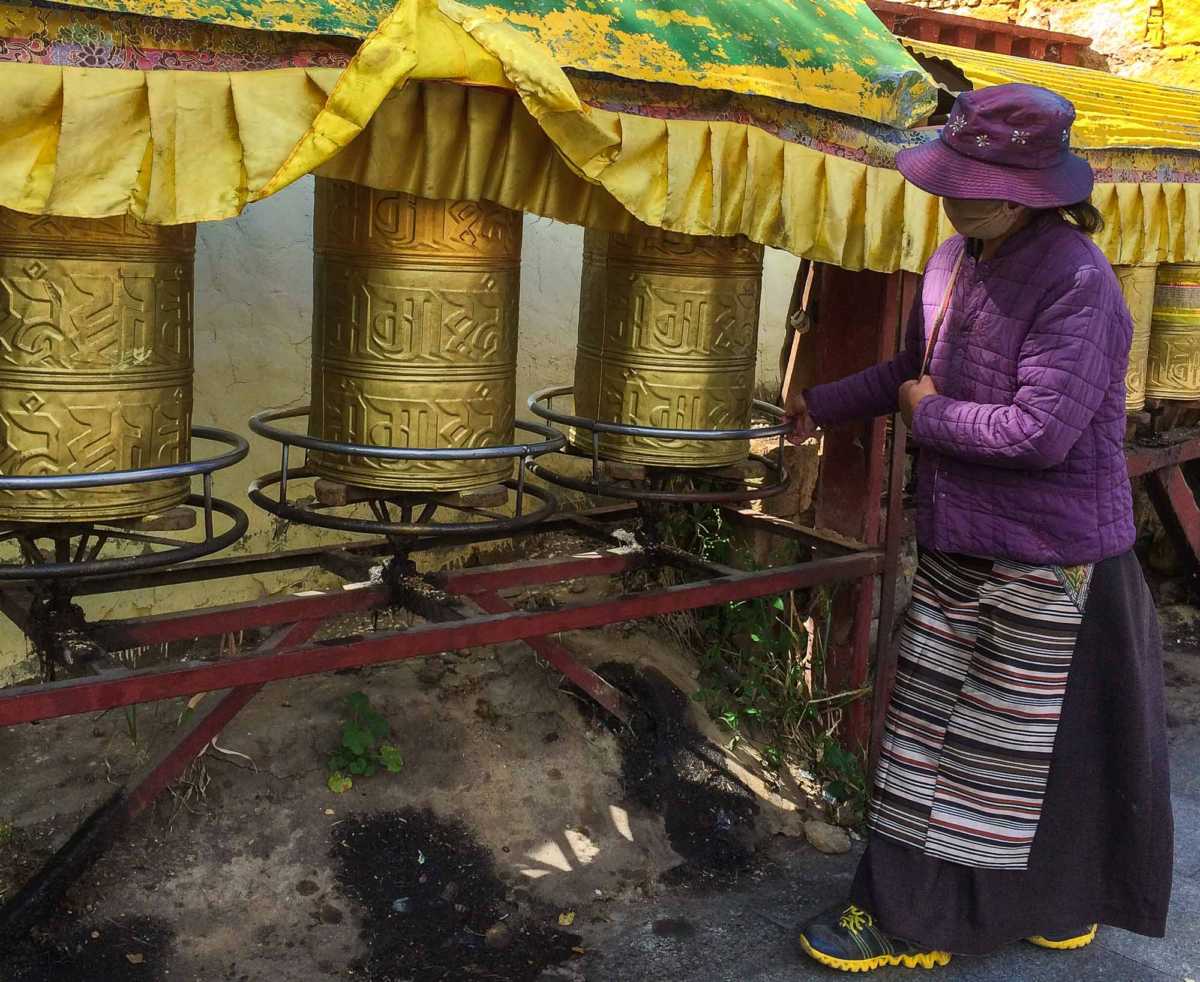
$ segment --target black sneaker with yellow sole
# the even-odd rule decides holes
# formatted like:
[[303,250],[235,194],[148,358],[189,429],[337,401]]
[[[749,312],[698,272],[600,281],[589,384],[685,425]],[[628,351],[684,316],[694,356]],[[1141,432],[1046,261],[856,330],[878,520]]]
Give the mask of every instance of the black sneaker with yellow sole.
[[1030,943],[1039,947],[1054,950],[1074,950],[1086,947],[1092,943],[1098,933],[1098,924],[1093,924],[1079,930],[1060,934],[1033,936],[1025,939]]
[[947,965],[952,957],[949,952],[922,948],[909,942],[886,935],[876,926],[870,914],[853,904],[833,908],[807,922],[801,929],[800,945],[807,954],[823,965],[846,972],[865,972],[887,967],[921,968],[928,969]]

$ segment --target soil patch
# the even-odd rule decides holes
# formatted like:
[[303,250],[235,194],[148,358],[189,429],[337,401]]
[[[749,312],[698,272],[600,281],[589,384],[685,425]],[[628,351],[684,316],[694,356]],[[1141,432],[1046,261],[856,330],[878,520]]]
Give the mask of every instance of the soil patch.
[[430,810],[407,810],[351,816],[333,829],[337,881],[343,894],[361,907],[362,936],[369,952],[363,963],[354,967],[373,982],[440,982],[444,980],[489,980],[496,982],[533,982],[546,967],[573,958],[581,938],[550,927],[551,911],[537,912],[508,892],[496,873],[492,857],[459,822],[437,818]]
[[755,825],[759,807],[753,792],[729,772],[720,749],[710,744],[688,719],[688,698],[657,670],[612,662],[600,666],[599,674],[628,695],[637,708],[628,726],[606,721],[615,731],[622,754],[622,782],[627,793],[642,805],[662,814],[671,846],[686,862],[662,875],[663,882],[675,884],[720,882],[725,886],[753,865]]
[[7,982],[160,982],[169,978],[168,951],[174,934],[162,921],[147,917],[131,917],[91,924],[81,924],[66,918],[39,928],[28,937],[8,947],[4,954]]

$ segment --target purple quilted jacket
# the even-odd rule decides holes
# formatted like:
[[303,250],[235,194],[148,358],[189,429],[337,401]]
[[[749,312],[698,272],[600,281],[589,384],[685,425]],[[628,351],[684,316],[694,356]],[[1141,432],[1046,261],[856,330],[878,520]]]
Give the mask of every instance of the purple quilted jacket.
[[[1047,213],[1007,240],[993,259],[980,263],[968,249],[929,369],[939,394],[922,400],[914,416],[912,438],[918,446],[918,543],[928,549],[1044,565],[1089,564],[1130,550],[1134,541],[1131,491],[1123,451],[1125,428],[1125,376],[1132,333],[1131,320],[1116,277],[1105,257],[1088,237],[1054,215]],[[932,325],[954,265],[968,244],[960,235],[942,245],[926,267],[921,299],[910,318],[905,349],[897,358],[837,382],[814,387],[806,393],[810,414],[820,426],[829,426],[897,411],[900,384],[917,376],[925,346],[925,325]]]

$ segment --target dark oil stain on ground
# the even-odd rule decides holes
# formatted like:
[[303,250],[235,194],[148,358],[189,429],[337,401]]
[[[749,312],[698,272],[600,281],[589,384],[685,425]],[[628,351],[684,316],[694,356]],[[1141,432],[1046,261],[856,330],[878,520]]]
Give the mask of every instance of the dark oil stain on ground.
[[496,873],[492,857],[459,822],[436,817],[430,810],[409,810],[350,817],[335,826],[333,851],[341,893],[360,906],[363,939],[370,951],[364,963],[353,967],[373,982],[533,982],[546,967],[571,959],[580,937],[550,927],[552,912],[523,918],[521,908],[507,899],[507,889]]
[[7,982],[166,982],[169,978],[169,951],[173,938],[172,930],[154,918],[139,917],[100,922],[90,925],[64,919],[52,921],[14,943],[3,944],[3,979]]
[[663,881],[676,885],[728,885],[751,866],[754,858],[754,827],[759,808],[753,793],[729,773],[722,756],[687,719],[688,698],[658,671],[620,663],[605,663],[597,672],[628,696],[635,709],[630,724],[623,726],[609,716],[606,721],[617,737],[622,753],[622,783],[629,796],[663,816],[670,843],[686,862],[664,874]]

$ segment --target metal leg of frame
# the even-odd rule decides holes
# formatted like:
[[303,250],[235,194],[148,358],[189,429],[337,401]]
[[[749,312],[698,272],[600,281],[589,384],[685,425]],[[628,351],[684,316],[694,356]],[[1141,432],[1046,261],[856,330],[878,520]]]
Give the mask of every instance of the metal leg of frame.
[[[134,819],[152,804],[159,794],[182,775],[201,752],[256,695],[265,683],[255,683],[230,689],[192,723],[182,738],[139,775],[131,785],[118,791],[90,815],[70,839],[50,858],[30,881],[0,909],[0,939],[18,939],[50,912],[73,883],[80,878]],[[279,631],[258,648],[261,654],[307,642],[320,626],[321,621],[307,621],[291,625]]]

